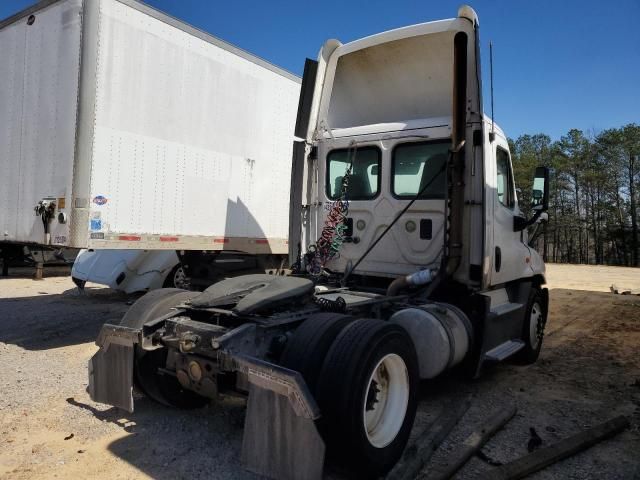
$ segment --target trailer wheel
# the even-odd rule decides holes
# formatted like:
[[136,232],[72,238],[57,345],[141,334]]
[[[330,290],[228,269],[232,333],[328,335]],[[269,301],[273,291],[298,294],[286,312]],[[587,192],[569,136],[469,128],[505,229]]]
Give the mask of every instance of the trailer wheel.
[[182,265],[179,262],[170,272],[165,279],[163,284],[163,288],[173,288],[187,290],[191,290],[191,285],[190,280],[185,271]]
[[419,381],[418,360],[412,340],[402,326],[372,319],[363,319],[351,323],[338,336],[327,354],[317,386],[317,398],[323,416],[320,421],[319,428],[325,438],[329,455],[356,470],[358,476],[377,477],[383,475],[398,461],[406,445],[415,418]]
[[[202,407],[208,403],[208,399],[188,390],[183,389],[175,377],[158,373],[158,369],[165,367],[168,352],[165,348],[149,351],[145,351],[136,345],[134,360],[134,383],[145,395],[162,404],[168,406],[187,409]],[[199,292],[193,292],[172,288],[164,288],[151,291],[138,299],[125,314],[120,323],[122,325],[134,328],[141,328],[143,324],[150,320],[169,313],[172,307],[199,294]]]
[[523,328],[522,339],[525,345],[516,355],[515,360],[522,364],[531,364],[535,362],[539,356],[541,350],[547,316],[547,305],[540,289],[536,287],[532,287],[528,301],[523,324]]
[[281,358],[280,364],[285,367],[301,373],[312,394],[316,393],[316,386],[327,352],[338,335],[346,326],[354,320],[351,316],[338,313],[319,313],[308,318],[297,328],[286,346]]

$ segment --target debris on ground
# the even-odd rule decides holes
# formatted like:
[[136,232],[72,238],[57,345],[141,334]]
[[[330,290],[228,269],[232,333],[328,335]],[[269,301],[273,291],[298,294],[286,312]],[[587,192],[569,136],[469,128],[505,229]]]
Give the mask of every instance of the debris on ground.
[[505,408],[501,408],[493,413],[489,418],[480,425],[469,435],[458,449],[452,453],[446,465],[436,467],[428,470],[426,475],[419,477],[425,480],[447,480],[451,478],[465,465],[467,461],[483,447],[497,431],[504,427],[513,417],[517,411],[515,404]]
[[536,430],[532,427],[530,427],[529,430],[530,434],[530,438],[527,445],[527,451],[531,453],[532,452],[541,446],[543,442],[541,437],[537,434]]
[[495,460],[487,455],[481,450],[475,453],[477,457],[486,463],[492,466],[499,466],[503,464],[502,462]]
[[624,295],[635,295],[640,296],[640,289],[623,289],[618,287],[614,284],[610,286],[610,291],[615,294]]
[[467,397],[452,408],[445,408],[432,424],[428,426],[418,438],[406,448],[402,457],[396,465],[386,477],[387,480],[413,480],[423,467],[430,459],[434,452],[457,424],[471,406],[471,398]]
[[516,480],[543,469],[558,461],[563,460],[621,432],[630,426],[629,420],[623,416],[619,416],[608,421],[562,440],[548,447],[536,451],[489,471],[484,474],[482,478],[486,480]]

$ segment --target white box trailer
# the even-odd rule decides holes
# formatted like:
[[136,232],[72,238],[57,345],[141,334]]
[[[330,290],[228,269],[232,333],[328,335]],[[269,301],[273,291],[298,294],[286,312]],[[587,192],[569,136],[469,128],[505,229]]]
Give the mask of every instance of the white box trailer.
[[0,22],[0,242],[53,245],[58,247],[193,250],[238,250],[249,253],[287,254],[289,194],[293,136],[301,79],[265,61],[134,0],[47,0]]

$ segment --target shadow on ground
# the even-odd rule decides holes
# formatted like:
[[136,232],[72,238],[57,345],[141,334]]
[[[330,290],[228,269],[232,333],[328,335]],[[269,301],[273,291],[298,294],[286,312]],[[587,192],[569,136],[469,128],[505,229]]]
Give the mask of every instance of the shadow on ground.
[[[14,279],[33,279],[36,272],[35,266],[21,266],[19,267],[10,267],[9,269],[8,276],[4,276],[0,275],[0,288],[2,288],[2,281]],[[71,265],[50,265],[52,266],[45,265],[43,272],[44,278],[63,277],[69,276],[71,272]]]
[[107,322],[119,322],[133,300],[137,296],[129,296],[107,289],[86,289],[84,293],[79,292],[75,287],[60,294],[48,294],[45,290],[38,296],[7,298],[0,298],[0,342],[17,345],[28,350],[43,350],[91,342],[95,340],[102,325]]
[[107,448],[119,458],[129,463],[152,478],[162,480],[172,480],[177,478],[248,479],[260,478],[241,468],[240,457],[245,411],[245,400],[229,398],[196,410],[177,410],[165,407],[140,396],[136,401],[136,411],[131,414],[115,408],[102,411],[71,398],[66,401],[75,407],[92,412],[98,419],[117,425],[129,434],[110,443]]

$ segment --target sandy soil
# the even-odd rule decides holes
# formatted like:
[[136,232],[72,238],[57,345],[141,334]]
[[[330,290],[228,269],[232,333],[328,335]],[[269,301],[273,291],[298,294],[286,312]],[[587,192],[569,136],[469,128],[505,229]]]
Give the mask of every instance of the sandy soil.
[[[136,400],[136,412],[130,415],[91,401],[86,393],[87,361],[96,349],[93,342],[103,322],[120,318],[135,297],[121,295],[105,288],[90,285],[85,295],[79,295],[65,270],[48,271],[50,277],[40,282],[30,280],[28,271],[16,271],[8,278],[0,278],[0,478],[15,479],[50,478],[239,478],[256,478],[242,469],[239,460],[244,410],[242,401],[230,400],[191,412],[172,411],[142,398]],[[495,367],[474,383],[452,374],[422,385],[421,402],[414,432],[418,432],[444,408],[468,394],[474,395],[474,404],[433,459],[436,465],[485,417],[509,404],[517,405],[519,414],[482,449],[486,456],[495,461],[506,462],[526,453],[530,427],[534,427],[546,445],[618,414],[627,415],[633,426],[618,436],[529,477],[535,479],[619,479],[640,478],[640,297],[608,294],[611,283],[631,289],[640,287],[640,271],[626,268],[549,265],[548,270],[552,307],[541,359],[527,368],[506,362]],[[472,458],[456,478],[473,478],[493,467],[478,458]]]
[[614,285],[621,290],[629,290],[635,293],[640,293],[640,270],[626,267],[604,266],[577,265],[557,264],[547,264],[548,277],[547,280],[549,289],[561,288],[564,289],[581,290],[601,292],[610,292],[610,288]]

